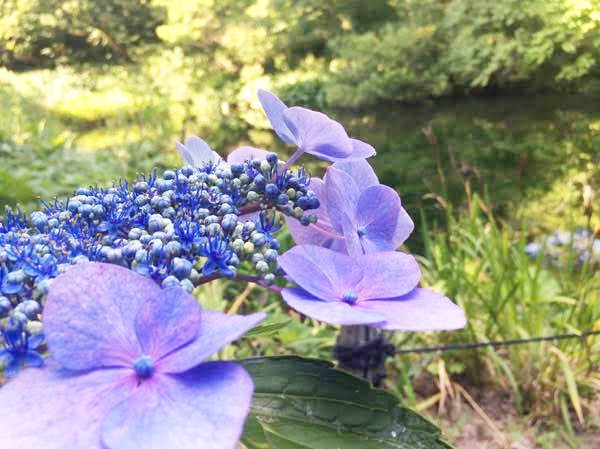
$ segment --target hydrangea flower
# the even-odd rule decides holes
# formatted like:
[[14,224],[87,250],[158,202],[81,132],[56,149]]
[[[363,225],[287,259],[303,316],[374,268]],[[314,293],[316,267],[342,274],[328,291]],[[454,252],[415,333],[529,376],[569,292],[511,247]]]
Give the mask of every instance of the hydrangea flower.
[[288,162],[289,166],[304,153],[308,153],[325,160],[333,162],[340,160],[363,158],[367,158],[376,154],[375,149],[370,145],[357,139],[350,138],[341,124],[322,113],[299,107],[288,107],[274,94],[265,90],[259,90],[258,96],[262,106],[275,132],[282,141],[297,146],[297,151]]
[[202,311],[193,297],[180,288],[162,289],[151,280],[122,267],[99,263],[87,263],[71,267],[51,284],[43,314],[46,336],[51,358],[46,369],[28,369],[0,389],[0,441],[3,449],[43,448],[48,449],[166,449],[234,449],[241,434],[253,392],[253,381],[241,366],[230,362],[206,362],[210,356],[264,319],[263,313],[244,316],[227,315],[220,312]]
[[176,147],[184,161],[191,167],[200,168],[207,164],[218,165],[222,160],[221,156],[211,148],[209,144],[198,136],[192,135],[187,138],[185,144],[177,141]]
[[328,168],[323,181],[317,178],[311,179],[310,186],[320,200],[320,207],[314,211],[318,221],[307,228],[292,220],[286,220],[294,241],[298,244],[313,244],[352,254],[358,254],[381,251],[393,251],[407,239],[414,229],[414,223],[401,204],[400,198],[394,189],[380,184],[373,170],[365,159],[345,162],[337,162]]
[[417,287],[420,279],[420,269],[413,256],[400,252],[381,252],[352,256],[312,245],[295,246],[277,259],[287,275],[300,288],[290,287],[282,289],[283,300],[292,308],[305,315],[327,323],[339,325],[367,325],[388,330],[419,331],[450,330],[465,327],[466,320],[463,310],[442,294]]

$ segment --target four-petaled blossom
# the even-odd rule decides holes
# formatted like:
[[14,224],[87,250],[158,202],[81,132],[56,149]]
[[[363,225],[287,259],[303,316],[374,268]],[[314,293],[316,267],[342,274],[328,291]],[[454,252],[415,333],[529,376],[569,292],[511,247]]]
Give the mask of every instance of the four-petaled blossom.
[[259,90],[258,97],[273,129],[280,139],[289,144],[295,145],[298,149],[288,162],[289,165],[299,158],[305,152],[325,160],[333,162],[341,160],[368,158],[376,154],[375,149],[370,145],[357,139],[350,138],[341,124],[322,113],[299,107],[288,107],[274,94],[265,90]]
[[46,369],[28,369],[0,389],[0,441],[3,449],[43,448],[48,449],[215,449],[234,449],[241,434],[253,392],[253,382],[242,366],[229,362],[204,362],[212,355],[264,319],[264,313],[245,316],[226,315],[220,312],[201,311],[195,299],[180,288],[161,289],[156,283],[122,267],[98,263],[88,263],[72,267],[54,280],[50,288],[43,316],[46,336],[51,358]]
[[343,325],[367,325],[388,330],[425,331],[459,329],[467,324],[463,310],[443,295],[426,289],[417,288],[420,278],[420,269],[413,256],[400,252],[381,252],[352,256],[312,245],[295,246],[277,259],[287,275],[300,288],[284,288],[281,294],[288,305],[302,314],[330,324]]
[[306,227],[290,219],[286,221],[296,244],[314,244],[350,254],[359,254],[383,251],[393,251],[407,239],[414,229],[413,221],[402,206],[400,198],[394,189],[380,184],[373,170],[365,159],[343,162],[338,162],[329,167],[323,180],[316,178],[312,178],[309,186],[320,200],[320,207],[314,211],[318,219],[316,223]]

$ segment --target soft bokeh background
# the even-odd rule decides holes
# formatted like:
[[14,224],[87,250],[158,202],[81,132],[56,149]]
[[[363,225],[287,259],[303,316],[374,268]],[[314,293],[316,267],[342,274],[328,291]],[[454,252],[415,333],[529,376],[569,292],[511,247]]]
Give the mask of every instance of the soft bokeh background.
[[[600,2],[589,0],[0,0],[0,204],[34,209],[38,197],[64,196],[79,185],[104,184],[156,168],[180,164],[173,144],[191,132],[201,136],[223,154],[242,143],[288,151],[272,136],[255,94],[259,87],[274,90],[288,103],[321,109],[344,123],[352,135],[370,141],[379,151],[372,161],[383,183],[396,187],[418,226],[409,246],[422,256],[426,282],[457,300],[470,314],[469,329],[450,335],[394,336],[398,345],[409,346],[454,341],[500,339],[600,329],[599,227],[600,153]],[[468,352],[396,357],[390,364],[389,386],[407,402],[446,420],[444,427],[460,448],[511,447],[522,448],[599,447],[600,337],[576,340]],[[291,352],[329,358],[334,330],[311,322],[309,326],[293,321],[257,343],[263,353]],[[215,307],[227,307],[213,296],[237,297],[239,285],[218,284],[199,294]],[[258,294],[250,300],[273,311],[273,321],[285,322],[286,313],[275,299]],[[482,415],[464,399],[455,399],[463,386],[483,408]],[[531,241],[541,244],[537,251],[526,249]],[[311,164],[314,174],[322,168]]]

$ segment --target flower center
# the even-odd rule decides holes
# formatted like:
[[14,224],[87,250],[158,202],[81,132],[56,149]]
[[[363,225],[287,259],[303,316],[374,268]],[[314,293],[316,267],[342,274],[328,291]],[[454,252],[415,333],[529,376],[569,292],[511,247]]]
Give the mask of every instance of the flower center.
[[366,235],[367,231],[365,226],[361,226],[357,228],[357,233],[359,237],[364,237],[362,236]]
[[355,303],[357,300],[357,294],[354,292],[350,290],[349,290],[344,293],[342,298],[344,302],[345,302],[351,305]]
[[146,379],[152,376],[154,369],[154,365],[151,357],[147,355],[143,355],[136,360],[133,364],[133,368],[137,375],[141,379]]

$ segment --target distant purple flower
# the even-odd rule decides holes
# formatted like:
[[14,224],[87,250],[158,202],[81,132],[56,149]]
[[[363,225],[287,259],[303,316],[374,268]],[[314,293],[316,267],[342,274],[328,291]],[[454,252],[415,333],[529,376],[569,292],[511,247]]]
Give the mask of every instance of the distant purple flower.
[[54,280],[49,290],[43,318],[51,358],[46,369],[29,369],[0,389],[0,439],[3,449],[43,448],[48,449],[163,449],[167,448],[190,449],[233,449],[239,439],[250,404],[253,388],[252,380],[241,366],[228,362],[204,362],[224,345],[236,339],[263,319],[265,315],[229,316],[219,312],[201,311],[194,298],[180,288],[162,289],[151,280],[118,266],[96,263],[88,263],[74,266]]
[[214,165],[218,165],[222,160],[221,156],[210,147],[209,144],[199,137],[192,135],[186,139],[185,144],[178,142],[176,143],[176,147],[185,162],[191,167],[200,168],[208,164]]
[[366,158],[375,155],[375,149],[370,145],[357,139],[350,138],[341,124],[322,113],[299,107],[288,107],[274,94],[265,90],[259,90],[258,97],[269,120],[275,132],[284,142],[297,146],[299,151],[287,163],[291,164],[305,152],[325,160],[334,162],[340,160]]
[[414,230],[414,224],[402,206],[397,192],[392,188],[379,184],[378,179],[365,159],[336,163],[328,168],[324,181],[319,179],[311,179],[310,187],[320,200],[320,207],[314,211],[318,219],[316,223],[308,227],[302,226],[290,219],[286,220],[294,241],[298,244],[313,244],[352,254],[358,254],[381,251],[392,251],[402,244]]
[[527,244],[526,244],[524,248],[525,253],[529,256],[533,258],[536,258],[539,254],[540,250],[541,251],[542,247],[539,243],[535,242],[531,242]]
[[292,308],[305,315],[327,323],[339,325],[367,325],[389,330],[417,331],[450,330],[465,327],[466,321],[463,310],[443,295],[426,289],[416,288],[420,279],[420,270],[413,256],[399,252],[382,252],[355,256],[351,256],[312,245],[301,245],[293,248],[278,258],[278,262],[288,276],[300,288],[284,288],[282,292],[283,299]]

